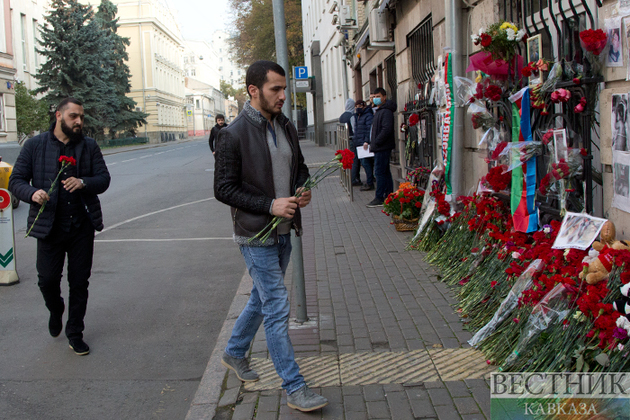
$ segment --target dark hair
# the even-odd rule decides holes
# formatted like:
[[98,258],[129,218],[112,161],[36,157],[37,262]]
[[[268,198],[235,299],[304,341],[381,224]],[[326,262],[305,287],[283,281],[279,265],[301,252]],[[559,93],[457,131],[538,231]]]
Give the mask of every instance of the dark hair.
[[360,99],[355,102],[355,106],[364,106],[366,105],[365,101],[364,101]]
[[215,118],[215,121],[219,120],[217,119],[221,119],[225,120],[225,116],[222,114],[217,114]]
[[249,66],[246,73],[245,84],[248,95],[251,97],[248,87],[252,85],[256,86],[258,89],[262,89],[263,85],[267,82],[267,74],[270,70],[283,76],[286,76],[284,69],[278,64],[272,61],[260,60]]
[[72,103],[83,107],[83,103],[77,99],[72,97],[68,97],[64,99],[63,99],[58,105],[55,111],[62,112],[67,108],[69,103]]
[[374,95],[381,94],[381,95],[386,97],[387,95],[387,94],[384,88],[378,87],[373,92]]

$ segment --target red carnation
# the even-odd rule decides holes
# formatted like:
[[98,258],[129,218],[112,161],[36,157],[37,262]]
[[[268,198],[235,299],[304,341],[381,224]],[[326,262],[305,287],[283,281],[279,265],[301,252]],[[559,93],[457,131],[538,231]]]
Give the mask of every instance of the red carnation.
[[418,123],[419,119],[419,115],[414,113],[410,115],[409,120],[409,125],[410,127],[414,126]]
[[354,153],[348,149],[345,149],[341,150],[337,150],[335,154],[336,158],[338,156],[341,156],[336,159],[341,161],[344,170],[352,168],[354,159]]
[[76,166],[76,162],[75,158],[62,155],[59,159],[59,162],[64,163],[66,163],[72,166]]
[[491,45],[492,41],[492,37],[489,35],[485,33],[481,34],[481,43],[482,47],[488,47]]

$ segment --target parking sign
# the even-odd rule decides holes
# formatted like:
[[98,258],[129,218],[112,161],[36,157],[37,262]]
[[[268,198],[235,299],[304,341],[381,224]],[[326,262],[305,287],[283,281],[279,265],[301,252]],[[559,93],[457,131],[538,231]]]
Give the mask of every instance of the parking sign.
[[296,80],[299,79],[308,79],[308,68],[305,66],[299,66],[294,68],[294,77]]

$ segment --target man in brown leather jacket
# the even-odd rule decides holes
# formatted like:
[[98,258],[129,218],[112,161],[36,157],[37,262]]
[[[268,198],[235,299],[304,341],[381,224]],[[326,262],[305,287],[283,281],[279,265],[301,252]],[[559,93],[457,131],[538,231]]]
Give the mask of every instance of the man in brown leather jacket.
[[[283,379],[283,388],[287,391],[287,406],[302,411],[314,411],[328,404],[325,398],[312,392],[306,385],[297,365],[288,332],[288,322],[290,306],[284,276],[290,258],[291,248],[290,229],[296,229],[297,235],[301,233],[300,208],[310,204],[311,191],[304,192],[298,199],[295,194],[308,178],[308,170],[301,152],[296,129],[281,111],[285,100],[286,78],[282,67],[270,61],[258,61],[247,69],[246,86],[250,99],[230,126],[221,130],[216,143],[214,191],[218,200],[231,206],[235,240],[239,245],[253,282],[253,287],[248,303],[237,320],[222,359],[222,364],[235,372],[243,382],[256,381],[260,378],[249,366],[246,354],[259,327],[264,322],[267,346],[278,375]],[[275,215],[285,219],[272,233],[267,241],[249,240],[268,225]]]

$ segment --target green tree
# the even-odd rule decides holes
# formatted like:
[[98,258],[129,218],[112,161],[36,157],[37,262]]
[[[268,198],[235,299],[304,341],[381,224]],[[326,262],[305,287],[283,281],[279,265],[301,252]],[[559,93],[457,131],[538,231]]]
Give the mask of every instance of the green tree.
[[17,131],[20,143],[34,132],[47,130],[49,122],[49,107],[46,101],[38,99],[28,91],[24,83],[20,82],[15,85],[16,114],[17,126]]
[[238,102],[239,112],[247,99],[247,95],[244,88],[239,89],[235,88],[229,83],[222,79],[220,82],[220,90],[225,97],[232,97]]
[[[232,59],[241,66],[246,67],[257,60],[270,59],[275,61],[276,57],[272,0],[230,0],[230,6],[234,15],[234,21],[235,33],[230,40],[232,47]],[[284,3],[288,54],[290,66],[298,66],[304,64],[304,56],[302,30],[301,0],[285,0]]]
[[103,5],[99,18],[95,17],[92,7],[80,4],[77,0],[52,0],[49,14],[45,16],[45,24],[41,30],[41,48],[37,51],[47,59],[36,76],[40,86],[35,92],[45,94],[45,99],[49,105],[55,105],[62,99],[69,96],[75,97],[83,102],[85,110],[85,133],[97,139],[104,139],[106,128],[111,131],[122,130],[131,131],[144,121],[145,114],[133,112],[133,101],[129,102],[123,93],[128,91],[128,73],[120,65],[124,59],[124,38],[119,37],[114,30],[117,26],[117,21],[112,22],[112,5]]
[[116,16],[117,6],[108,0],[102,0],[94,17],[112,45],[108,59],[101,64],[108,67],[110,77],[107,82],[115,91],[117,102],[111,104],[111,111],[107,116],[108,126],[110,133],[110,137],[114,138],[117,132],[124,132],[133,135],[138,127],[146,123],[147,113],[135,111],[136,102],[126,95],[131,89],[129,66],[124,62],[129,59],[125,48],[130,45],[129,39],[116,34],[119,26]]

